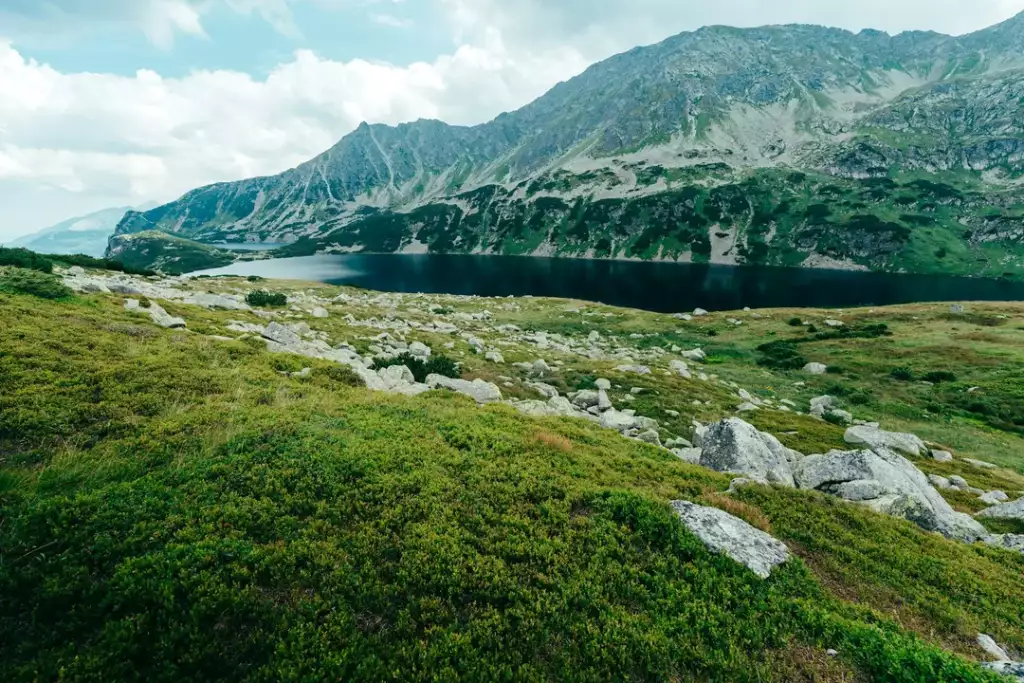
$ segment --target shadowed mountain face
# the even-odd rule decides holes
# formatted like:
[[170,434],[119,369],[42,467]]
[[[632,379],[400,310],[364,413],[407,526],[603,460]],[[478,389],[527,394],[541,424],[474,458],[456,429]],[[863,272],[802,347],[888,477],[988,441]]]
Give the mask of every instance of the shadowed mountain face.
[[1024,216],[1024,14],[989,29],[957,38],[919,31],[892,36],[876,31],[850,32],[811,26],[781,26],[752,29],[710,27],[612,57],[553,89],[533,103],[476,127],[456,127],[432,120],[392,126],[363,124],[319,157],[280,175],[203,187],[151,212],[127,214],[118,233],[156,230],[200,240],[291,242],[289,254],[329,251],[417,251],[533,254],[793,265],[853,265],[875,269],[1000,275],[1024,273],[1021,239]]

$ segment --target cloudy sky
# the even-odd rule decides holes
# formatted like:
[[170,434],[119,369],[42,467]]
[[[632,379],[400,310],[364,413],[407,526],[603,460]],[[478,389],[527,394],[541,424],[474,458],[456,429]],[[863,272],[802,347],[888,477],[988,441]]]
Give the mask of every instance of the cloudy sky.
[[1024,11],[1024,0],[867,0],[845,3],[817,0],[317,0],[0,0],[0,242],[98,208],[171,200],[187,190],[207,183],[280,172],[323,151],[364,120],[391,124],[425,117],[471,125],[522,105],[588,65],[617,52],[708,24],[752,25],[803,22],[859,29],[869,27],[895,32],[915,28],[959,34],[977,30]]

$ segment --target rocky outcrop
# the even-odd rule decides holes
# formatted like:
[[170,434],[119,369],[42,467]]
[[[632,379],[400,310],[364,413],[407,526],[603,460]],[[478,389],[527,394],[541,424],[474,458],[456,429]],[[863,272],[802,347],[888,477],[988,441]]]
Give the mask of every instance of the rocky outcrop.
[[742,475],[757,481],[794,487],[794,481],[790,459],[793,453],[784,448],[775,438],[760,432],[751,425],[737,418],[731,418],[710,425],[700,441],[702,452],[700,464],[716,471]]
[[733,515],[716,508],[701,506],[688,501],[677,500],[671,503],[672,508],[685,526],[713,552],[725,555],[748,568],[761,578],[768,578],[774,568],[785,562],[789,557],[789,551],[785,544]]
[[494,384],[478,379],[471,381],[450,378],[439,375],[433,374],[427,377],[426,384],[433,389],[446,389],[469,396],[479,403],[491,403],[501,401],[502,397],[500,389]]
[[859,425],[847,429],[844,436],[846,443],[857,446],[864,446],[873,451],[884,450],[914,456],[918,456],[929,452],[924,443],[917,435],[884,431],[878,428],[865,425]]
[[977,517],[982,517],[996,519],[1011,519],[1024,520],[1024,497],[1012,502],[999,504],[985,509],[977,513]]
[[[931,485],[927,477],[908,460],[900,455],[883,447],[873,450],[845,451],[832,451],[824,455],[811,455],[796,464],[794,475],[799,488],[819,490],[866,506],[879,512],[908,520],[929,531],[936,531],[951,539],[971,542],[985,538],[988,534],[984,527],[967,515],[955,511]],[[906,440],[900,440],[904,446],[911,444]],[[894,443],[890,438],[885,443]]]

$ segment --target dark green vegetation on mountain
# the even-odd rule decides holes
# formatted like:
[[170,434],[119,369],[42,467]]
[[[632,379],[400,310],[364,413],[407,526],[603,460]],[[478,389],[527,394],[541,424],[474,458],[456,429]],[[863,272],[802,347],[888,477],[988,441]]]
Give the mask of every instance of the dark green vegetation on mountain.
[[112,236],[106,254],[131,267],[140,268],[152,268],[171,275],[228,265],[236,261],[236,256],[229,251],[191,240],[155,231]]
[[[160,303],[188,321],[189,330],[165,330],[124,309],[122,295],[77,295],[56,302],[0,289],[0,638],[0,681],[135,681],[463,680],[998,681],[971,662],[979,630],[1018,651],[1024,650],[1024,555],[951,541],[817,493],[755,486],[726,497],[730,477],[684,463],[670,453],[575,419],[524,417],[506,406],[478,407],[466,398],[433,391],[414,398],[377,394],[353,385],[351,372],[325,361],[268,353],[259,339],[220,340],[230,319],[259,324],[256,314]],[[499,308],[506,301],[439,297],[449,317],[490,307],[497,323],[576,336],[644,334],[642,345],[704,345],[709,369],[766,397],[806,398],[827,391],[862,413],[1008,469],[977,470],[962,463],[917,462],[925,471],[962,475],[976,485],[1024,492],[1021,330],[1024,306],[980,303],[956,318],[941,304],[849,311],[843,319],[857,331],[884,324],[891,334],[825,335],[799,344],[800,351],[842,371],[817,377],[757,365],[765,337],[800,340],[814,334],[785,321],[820,319],[818,310],[767,311],[738,328],[719,313],[686,325],[667,316],[593,305],[597,322],[567,313],[565,301],[517,299],[518,311]],[[593,385],[595,375],[646,389],[633,406],[642,414],[680,413],[662,423],[676,434],[693,418],[714,419],[732,410],[737,399],[725,387],[672,376],[622,376],[610,364],[569,356],[548,380],[561,390]],[[719,506],[773,532],[798,554],[764,581],[725,557],[711,554],[675,520],[666,503],[681,497]],[[806,453],[842,446],[842,428],[801,415],[764,411],[749,418]],[[344,314],[385,317],[387,309],[336,303],[327,319],[305,319],[311,327],[366,352],[374,334],[346,322]],[[519,371],[482,361],[461,338],[425,332],[416,338],[435,347],[452,340],[466,379]],[[893,368],[906,366],[914,375],[953,370],[958,380],[931,387],[890,378]],[[251,282],[217,278],[192,281],[195,292],[250,291]],[[343,290],[304,283],[260,284],[290,297],[310,290],[332,297]],[[537,349],[513,346],[504,351],[509,362],[534,359]],[[306,366],[308,377],[285,376]]]
[[892,36],[876,31],[849,32],[810,26],[781,26],[750,29],[711,27],[621,54],[597,64],[523,108],[472,128],[423,120],[394,127],[364,124],[322,155],[281,175],[203,187],[153,211],[127,214],[118,233],[159,230],[202,241],[253,239],[296,242],[284,252],[417,250],[686,260],[752,264],[860,266],[876,270],[1019,277],[1024,271],[1024,14],[989,29],[957,38],[918,31]]

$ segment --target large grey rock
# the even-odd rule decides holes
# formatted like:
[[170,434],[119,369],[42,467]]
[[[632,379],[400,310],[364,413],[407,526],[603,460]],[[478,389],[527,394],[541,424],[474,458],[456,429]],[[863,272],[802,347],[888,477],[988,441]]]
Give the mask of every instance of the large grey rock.
[[287,347],[292,346],[296,346],[302,343],[301,337],[292,329],[275,321],[268,324],[261,334],[264,338],[272,341]]
[[983,539],[986,544],[1024,554],[1024,534],[994,534]]
[[235,310],[250,310],[250,306],[239,298],[237,299],[230,296],[207,293],[196,293],[189,296],[183,303],[200,306],[206,308],[212,309]]
[[1004,491],[994,490],[996,491],[991,491],[984,494],[979,497],[980,501],[989,505],[995,505],[1009,501],[1009,497]]
[[682,351],[680,355],[686,360],[690,361],[703,363],[706,359],[706,354],[701,348],[696,348],[688,351]]
[[675,374],[686,379],[691,379],[692,377],[687,364],[685,362],[677,360],[670,361],[670,370]]
[[603,388],[598,391],[598,401],[597,406],[601,413],[611,409],[614,407],[607,393]]
[[312,317],[320,319],[324,319],[329,317],[329,312],[325,308],[317,306],[313,308],[311,312]]
[[600,414],[600,424],[607,429],[613,429],[620,432],[625,432],[636,427],[637,424],[635,416],[626,412],[611,409]]
[[867,506],[879,512],[908,520],[929,531],[936,531],[951,539],[972,542],[988,535],[984,527],[967,515],[956,512],[930,484],[928,478],[908,460],[897,453],[883,449],[876,451],[832,451],[824,455],[813,455],[803,459],[794,468],[794,477],[799,488],[820,490]]
[[600,392],[591,390],[581,390],[570,395],[570,399],[573,404],[584,410],[591,407],[598,406],[600,399]]
[[952,475],[947,479],[951,487],[962,490],[968,490],[970,487],[968,483],[962,476],[958,475]]
[[558,397],[559,395],[557,388],[548,384],[540,382],[532,382],[525,385],[528,387],[539,393],[548,399]]
[[938,450],[931,450],[931,455],[934,460],[938,462],[950,462],[953,460],[953,456],[950,452],[946,451]]
[[636,438],[640,441],[657,446],[661,446],[660,436],[657,430],[651,429],[647,429],[647,430],[638,434]]
[[711,425],[699,441],[702,449],[701,465],[717,471],[743,475],[760,482],[780,484],[791,488],[794,484],[791,466],[784,454],[774,451],[762,437],[761,433],[751,425],[737,418],[730,418]]
[[505,360],[503,356],[500,352],[496,351],[491,351],[485,354],[485,358],[487,361],[492,362],[498,364],[504,364]]
[[1004,649],[1000,647],[992,637],[986,634],[979,633],[976,640],[979,647],[992,659],[996,661],[1006,662],[1010,661],[1010,657]]
[[502,397],[500,389],[495,385],[480,379],[471,381],[450,378],[434,374],[427,376],[427,384],[431,389],[441,388],[446,389],[469,396],[479,403],[490,403],[500,401]]
[[816,375],[824,375],[827,371],[827,366],[823,364],[815,362],[811,362],[804,366],[803,371],[809,374]]
[[716,508],[701,506],[688,501],[672,501],[671,506],[685,526],[713,552],[725,555],[748,568],[761,578],[768,578],[774,568],[783,563],[789,558],[788,548],[780,541],[734,516]]
[[147,310],[153,322],[162,327],[172,329],[185,328],[186,324],[185,320],[179,317],[172,316],[165,311],[159,304],[152,302]]
[[835,406],[835,399],[827,395],[812,398],[810,404],[810,414],[817,417],[824,417],[826,412],[832,410]]
[[702,452],[700,448],[677,448],[672,449],[672,453],[685,462],[695,465],[699,465]]
[[983,469],[996,469],[997,465],[987,462],[975,459],[969,458],[962,458],[963,461],[968,463],[975,467]]
[[429,385],[416,383],[411,371],[406,365],[394,365],[377,371],[378,376],[383,384],[382,391],[412,396],[420,394],[430,390]]
[[1019,682],[1024,682],[1024,662],[985,662],[981,666],[1011,679],[1014,679]]
[[912,434],[889,432],[866,425],[857,425],[846,430],[844,437],[846,443],[857,446],[864,446],[874,451],[882,449],[915,456],[920,455],[927,452],[927,448],[920,438]]
[[1002,519],[1015,519],[1024,520],[1024,498],[1021,498],[1016,501],[997,505],[987,508],[977,513],[979,517]]
[[414,341],[409,345],[408,350],[410,354],[416,357],[425,359],[430,357],[432,354],[431,348],[419,341]]

